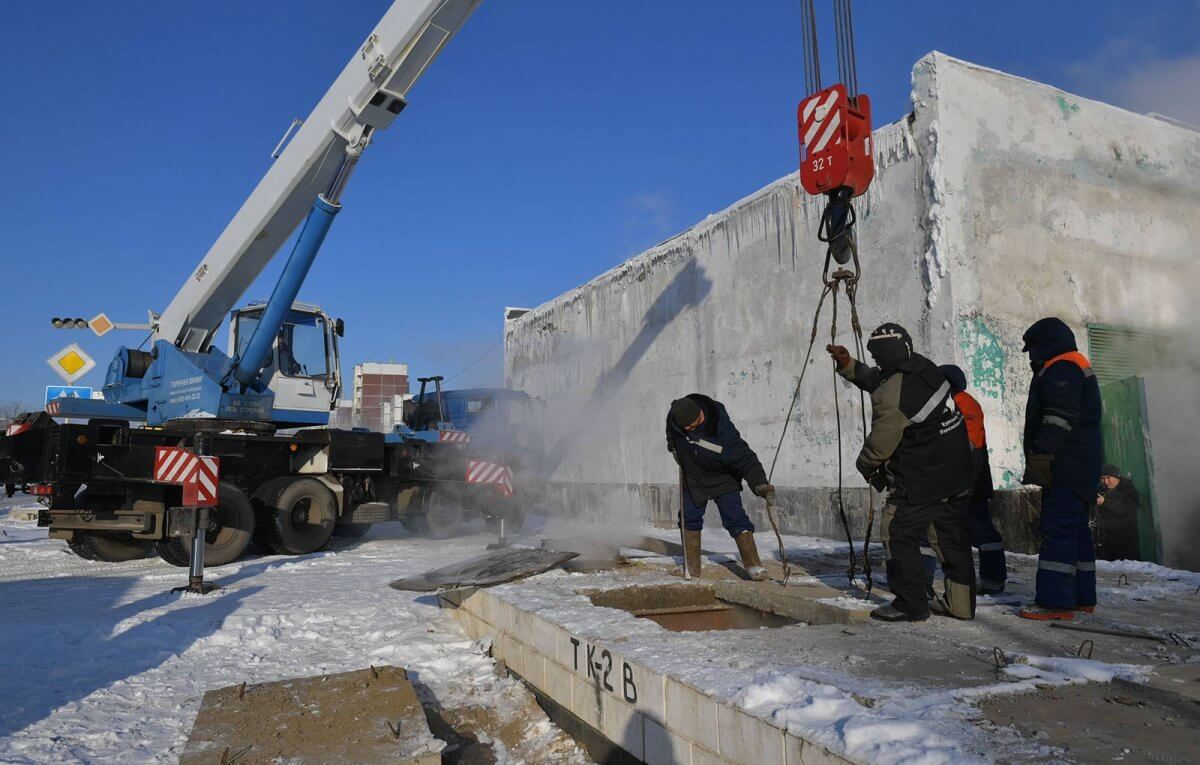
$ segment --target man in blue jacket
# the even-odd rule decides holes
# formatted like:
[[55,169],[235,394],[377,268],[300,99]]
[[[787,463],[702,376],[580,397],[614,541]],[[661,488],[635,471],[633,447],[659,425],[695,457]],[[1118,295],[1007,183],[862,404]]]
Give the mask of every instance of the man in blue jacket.
[[724,527],[736,542],[743,565],[750,578],[759,581],[766,579],[753,536],[754,528],[744,509],[740,493],[744,479],[756,495],[774,501],[774,491],[759,460],[733,424],[723,404],[705,395],[693,393],[672,402],[666,423],[667,446],[683,472],[683,506],[681,522],[683,529],[686,570],[692,576],[700,576],[701,538],[705,508],[710,499],[715,501]]
[[1100,427],[1102,409],[1098,384],[1088,359],[1078,351],[1072,330],[1058,318],[1050,317],[1035,322],[1023,336],[1033,373],[1026,409],[1024,444],[1026,471],[1022,482],[1042,487],[1040,527],[1042,535],[1036,584],[1035,603],[1019,611],[1022,618],[1045,620],[1072,620],[1075,611],[1093,612],[1096,602],[1095,556],[1087,509],[1095,496],[1103,461]]

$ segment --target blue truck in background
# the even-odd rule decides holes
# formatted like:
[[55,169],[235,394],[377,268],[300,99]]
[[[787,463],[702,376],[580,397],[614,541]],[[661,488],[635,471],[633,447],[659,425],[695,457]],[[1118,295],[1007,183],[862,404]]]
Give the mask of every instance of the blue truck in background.
[[[396,424],[388,440],[418,440],[431,442],[468,444],[472,461],[479,466],[480,479],[493,478],[495,483],[505,483],[508,491],[462,493],[458,502],[443,492],[436,502],[421,503],[421,494],[408,512],[401,512],[396,516],[410,531],[439,538],[451,537],[468,517],[480,514],[490,530],[499,531],[503,520],[505,533],[515,533],[523,526],[526,508],[536,503],[541,471],[546,455],[543,433],[544,405],[522,391],[484,387],[449,390],[441,390],[441,377],[419,378],[420,391],[404,405],[403,424]],[[473,468],[467,465],[468,481],[473,480]]]

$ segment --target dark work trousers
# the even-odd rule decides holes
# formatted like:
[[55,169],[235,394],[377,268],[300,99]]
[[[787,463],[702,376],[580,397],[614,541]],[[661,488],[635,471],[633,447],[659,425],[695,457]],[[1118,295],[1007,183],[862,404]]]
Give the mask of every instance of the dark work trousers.
[[975,578],[967,527],[967,497],[920,505],[890,504],[885,506],[882,530],[889,586],[895,596],[894,607],[909,614],[923,616],[928,614],[927,570],[921,548],[929,545],[937,549],[946,580],[974,589]]
[[971,545],[979,550],[979,568],[978,577],[980,591],[999,592],[1004,590],[1007,577],[1006,561],[1002,536],[995,527],[990,510],[990,503],[988,498],[971,498],[967,526]]
[[1042,492],[1040,527],[1042,536],[1036,582],[1036,604],[1053,608],[1072,609],[1079,606],[1094,606],[1096,602],[1096,582],[1095,555],[1086,504],[1067,488],[1055,486]]
[[[754,527],[746,514],[742,501],[740,492],[735,491],[717,496],[714,500],[719,512],[722,524],[732,538],[746,531],[754,532]],[[690,491],[684,489],[683,494],[684,499],[683,516],[684,529],[691,531],[701,531],[704,524],[704,517],[707,501],[697,504],[693,501]]]
[[[968,511],[967,528],[971,546],[979,550],[979,562],[978,581],[980,592],[1002,593],[1006,584],[1007,572],[1002,536],[994,525],[990,510],[990,501],[986,498],[971,498]],[[934,580],[938,562],[937,555],[925,536],[921,539],[921,551],[925,564],[927,580],[927,594],[932,597]]]

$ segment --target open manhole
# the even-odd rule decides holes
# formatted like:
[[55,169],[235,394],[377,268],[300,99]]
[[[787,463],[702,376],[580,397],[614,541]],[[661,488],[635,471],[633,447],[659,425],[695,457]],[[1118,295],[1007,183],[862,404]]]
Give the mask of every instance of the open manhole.
[[618,589],[585,593],[594,605],[624,610],[639,618],[648,619],[671,631],[697,631],[775,628],[798,624],[799,620],[718,598],[711,587],[688,585],[662,585],[658,586],[637,586]]

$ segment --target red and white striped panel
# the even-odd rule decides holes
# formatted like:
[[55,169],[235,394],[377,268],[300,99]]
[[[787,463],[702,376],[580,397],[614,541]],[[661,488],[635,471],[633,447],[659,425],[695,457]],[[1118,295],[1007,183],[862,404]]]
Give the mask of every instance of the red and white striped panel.
[[474,484],[494,484],[507,498],[514,495],[512,470],[508,467],[487,461],[468,460],[466,482]]
[[186,449],[174,447],[156,447],[153,479],[157,481],[181,485],[183,489],[183,505],[189,507],[212,506],[218,504],[219,461],[217,457],[196,455]]
[[833,88],[810,96],[801,106],[801,127],[802,141],[810,157],[832,145],[841,144],[842,138],[841,122],[842,118],[841,109],[836,108],[842,92],[838,89]]
[[469,433],[461,431],[444,430],[439,432],[439,442],[446,443],[464,444],[469,443],[470,439]]

